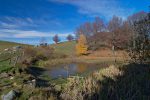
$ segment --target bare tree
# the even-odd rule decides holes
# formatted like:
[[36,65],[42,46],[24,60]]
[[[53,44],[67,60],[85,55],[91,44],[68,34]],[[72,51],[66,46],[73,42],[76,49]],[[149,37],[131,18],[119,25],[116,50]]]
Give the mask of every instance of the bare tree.
[[89,37],[93,35],[94,34],[93,29],[93,25],[91,24],[93,23],[87,22],[81,25],[77,28],[75,33],[77,37],[77,38],[82,34],[83,34],[87,37]]
[[53,37],[53,41],[57,44],[59,41],[60,43],[60,40],[57,34]]
[[96,17],[94,23],[93,24],[93,28],[94,34],[98,33],[106,31],[105,30],[105,25],[102,19],[98,17]]
[[120,40],[118,40],[121,32],[120,31],[121,28],[123,23],[122,19],[116,16],[113,16],[113,17],[110,21],[108,25],[108,29],[111,34],[110,38],[110,42],[112,45],[112,47],[113,49],[118,48],[118,41]]
[[101,18],[97,17],[96,17],[94,22],[87,22],[83,24],[78,27],[75,33],[76,33],[77,39],[80,34],[84,34],[86,36],[89,47],[89,50],[91,47],[94,48],[93,50],[97,49],[104,45],[110,47],[112,47],[113,51],[117,50],[115,49],[127,49],[128,47],[129,41],[130,39],[135,37],[134,27],[133,23],[136,21],[143,19],[145,15],[145,12],[141,12],[134,14],[128,17],[128,19],[124,21],[125,20],[121,20],[123,19],[116,16],[113,16],[113,17],[108,23],[106,28],[106,25]]
[[105,25],[102,19],[98,17],[96,17],[94,22],[93,23],[89,22],[85,22],[85,23],[81,25],[77,28],[75,34],[76,32],[77,37],[81,34],[83,34],[87,37],[89,37],[97,33],[102,32],[105,30]]
[[68,42],[69,41],[72,41],[74,38],[70,33],[67,37]]
[[130,25],[134,25],[135,22],[145,19],[145,18],[147,15],[147,13],[143,11],[136,13],[128,17],[127,20],[128,21]]

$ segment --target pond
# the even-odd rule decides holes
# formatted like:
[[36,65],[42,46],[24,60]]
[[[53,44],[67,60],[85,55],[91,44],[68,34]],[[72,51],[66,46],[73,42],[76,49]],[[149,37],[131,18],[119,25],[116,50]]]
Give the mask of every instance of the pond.
[[108,65],[107,63],[95,64],[79,63],[72,63],[70,64],[64,64],[52,67],[49,69],[47,69],[44,71],[43,72],[44,75],[47,75],[52,78],[58,78],[62,77],[60,78],[65,78],[69,76],[76,75],[85,76],[90,73],[92,73],[92,72],[100,69],[103,68],[107,67]]

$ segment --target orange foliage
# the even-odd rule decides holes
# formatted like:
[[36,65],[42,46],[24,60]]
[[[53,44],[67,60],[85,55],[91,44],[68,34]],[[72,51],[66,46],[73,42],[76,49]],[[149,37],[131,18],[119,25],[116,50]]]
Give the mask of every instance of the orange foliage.
[[88,49],[86,37],[82,34],[79,36],[78,42],[76,46],[76,51],[77,55],[80,55],[87,54],[87,47]]

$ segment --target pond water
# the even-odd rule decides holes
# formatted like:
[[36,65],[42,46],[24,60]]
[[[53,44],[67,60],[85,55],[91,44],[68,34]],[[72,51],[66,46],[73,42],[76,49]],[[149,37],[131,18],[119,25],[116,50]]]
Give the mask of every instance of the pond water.
[[65,64],[52,67],[50,69],[46,69],[44,72],[44,75],[47,75],[51,77],[52,78],[61,78],[59,77],[65,78],[72,75],[76,75],[85,76],[90,73],[99,69],[107,67],[108,65],[107,63],[95,64],[78,63],[72,63],[70,64]]

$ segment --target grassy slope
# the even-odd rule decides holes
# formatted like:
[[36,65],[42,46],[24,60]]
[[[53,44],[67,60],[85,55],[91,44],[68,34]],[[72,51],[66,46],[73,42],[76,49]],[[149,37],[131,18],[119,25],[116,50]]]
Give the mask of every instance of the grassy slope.
[[1,51],[7,48],[11,48],[11,47],[20,45],[24,45],[26,44],[21,44],[13,42],[1,41],[0,42],[0,51]]
[[11,70],[12,66],[10,64],[9,66],[9,61],[7,60],[8,61],[0,62],[0,74],[2,72],[6,72],[10,70]]
[[[103,61],[114,61],[114,58],[111,50],[103,49],[105,50],[101,49],[103,50],[99,50],[91,52],[91,54],[87,56],[82,56],[77,58],[82,58],[77,60],[82,61],[82,59],[84,63],[84,61],[86,62],[90,62],[88,61],[92,60],[92,63],[94,59],[96,62]],[[76,41],[72,41],[70,42],[64,42],[56,44],[54,44],[50,45],[54,48],[57,53],[62,53],[68,55],[73,55],[74,58],[76,56],[74,56],[76,51],[75,50]],[[123,59],[123,61],[127,59],[128,57],[126,53],[127,52],[121,51],[117,51],[116,55],[116,59],[120,61],[120,60],[122,61]]]
[[74,55],[75,53],[75,46],[76,42],[74,41],[70,41],[72,42],[64,42],[56,44],[52,44],[51,46],[55,49],[56,52],[61,53],[68,55]]
[[[0,62],[1,60],[0,65],[0,74],[2,71],[6,71],[10,69],[11,69],[12,66],[8,64],[10,63],[7,63],[10,61],[1,61],[3,60],[9,56],[8,54],[7,56],[7,52],[5,55],[3,54],[0,55]],[[11,42],[4,41],[0,41],[0,52],[7,48],[10,48],[16,46],[28,46],[26,44],[22,44]]]

